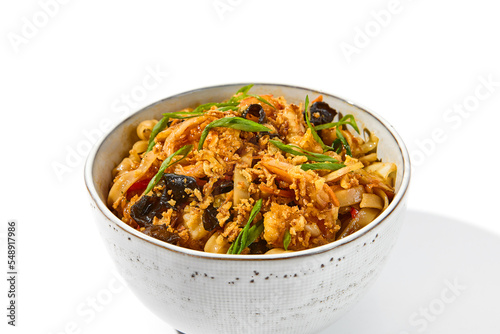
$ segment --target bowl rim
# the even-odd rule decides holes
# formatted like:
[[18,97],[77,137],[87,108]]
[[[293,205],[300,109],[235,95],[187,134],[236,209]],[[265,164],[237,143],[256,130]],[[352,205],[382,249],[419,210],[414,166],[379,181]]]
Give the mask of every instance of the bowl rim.
[[[89,194],[96,208],[110,221],[124,231],[146,242],[167,250],[184,255],[200,258],[215,260],[263,261],[282,260],[314,255],[327,252],[340,247],[353,241],[366,234],[382,223],[396,208],[404,203],[402,200],[405,196],[409,187],[411,172],[411,165],[408,151],[402,139],[392,125],[379,115],[361,105],[322,90],[294,85],[270,83],[230,83],[201,87],[172,95],[150,104],[132,113],[120,121],[110,130],[96,142],[87,157],[84,168],[84,181]],[[266,255],[262,254],[238,255],[209,253],[191,249],[167,243],[149,236],[131,227],[114,215],[105,202],[100,199],[93,181],[92,175],[95,159],[103,143],[113,133],[131,118],[142,112],[168,100],[205,90],[227,87],[241,87],[250,84],[257,86],[268,86],[301,89],[325,95],[355,107],[372,116],[385,127],[396,141],[403,160],[403,173],[400,188],[387,208],[372,222],[363,228],[344,238],[324,245],[309,249],[289,253],[273,254]]]

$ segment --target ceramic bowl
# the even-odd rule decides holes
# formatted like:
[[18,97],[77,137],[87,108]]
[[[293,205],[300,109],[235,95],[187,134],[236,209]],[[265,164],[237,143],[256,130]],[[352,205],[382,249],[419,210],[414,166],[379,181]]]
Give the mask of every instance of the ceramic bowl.
[[408,153],[403,142],[392,126],[376,114],[338,97],[311,89],[275,84],[255,84],[251,93],[284,96],[289,103],[302,103],[307,93],[311,99],[321,93],[328,104],[344,114],[353,113],[360,127],[370,129],[380,138],[378,154],[382,161],[396,162],[398,169],[395,197],[389,207],[373,222],[359,231],[341,240],[316,248],[298,252],[275,255],[233,255],[205,253],[168,244],[139,232],[119,220],[107,207],[106,200],[112,179],[111,171],[122,159],[136,140],[135,128],[143,120],[161,117],[162,113],[174,111],[208,102],[217,102],[227,99],[244,84],[231,84],[199,89],[176,95],[157,102],[135,113],[120,123],[97,144],[89,155],[85,168],[85,180],[98,229],[118,270],[138,298],[156,315],[178,330],[188,334],[231,333],[315,333],[335,322],[358,301],[380,272],[397,238],[406,208],[406,197],[410,176],[410,166]]

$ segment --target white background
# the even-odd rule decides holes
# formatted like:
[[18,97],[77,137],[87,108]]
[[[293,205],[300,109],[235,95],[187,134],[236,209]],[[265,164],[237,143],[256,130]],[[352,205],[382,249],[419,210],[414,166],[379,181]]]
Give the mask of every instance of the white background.
[[[95,141],[103,130],[142,107],[169,95],[203,86],[236,82],[270,82],[292,84],[327,91],[368,107],[392,123],[404,139],[413,158],[414,168],[410,195],[408,224],[383,275],[364,300],[347,316],[323,333],[470,333],[499,333],[499,326],[483,317],[497,310],[499,268],[496,241],[500,241],[498,154],[500,91],[499,9],[492,0],[458,1],[403,0],[351,1],[267,1],[261,0],[139,1],[28,1],[4,2],[0,5],[1,39],[0,75],[3,155],[0,166],[2,178],[0,268],[6,273],[6,222],[16,218],[19,228],[18,327],[6,326],[7,288],[3,273],[0,286],[1,326],[11,333],[84,333],[135,332],[168,333],[173,331],[148,311],[114,275],[114,269],[94,225],[83,180],[83,164],[91,141]],[[455,279],[468,288],[443,309],[437,308],[441,292]],[[435,313],[425,319],[420,310],[433,305]],[[153,81],[150,72],[158,73]]]

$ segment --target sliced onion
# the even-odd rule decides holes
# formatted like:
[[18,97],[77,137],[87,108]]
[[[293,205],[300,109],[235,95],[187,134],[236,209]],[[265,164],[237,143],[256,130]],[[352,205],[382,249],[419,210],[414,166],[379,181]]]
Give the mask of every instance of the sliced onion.
[[375,194],[365,193],[362,195],[362,199],[360,204],[360,208],[375,208],[380,210],[384,208],[384,202],[382,198]]
[[390,186],[393,182],[389,180],[390,174],[397,171],[397,166],[393,163],[376,162],[364,168],[366,172],[374,173],[383,178],[384,182]]
[[108,205],[113,207],[118,204],[118,200],[125,194],[129,187],[142,177],[148,170],[156,159],[156,154],[151,151],[150,150],[143,158],[140,165],[136,170],[132,170],[124,173],[116,180],[111,189],[108,195]]
[[376,153],[371,153],[369,154],[359,158],[359,161],[363,163],[365,166],[370,164],[371,163],[376,162],[378,158]]
[[338,238],[339,239],[343,238],[353,233],[366,226],[376,218],[381,211],[376,209],[370,208],[362,208],[357,214],[354,218],[350,219],[345,228],[341,232]]
[[354,219],[355,221],[357,218],[358,223],[360,227],[361,228],[367,225],[371,222],[379,215],[380,211],[381,210],[370,208],[364,208],[358,211],[358,213]]
[[335,194],[338,200],[339,201],[340,207],[351,206],[358,203],[362,201],[362,195],[365,191],[364,192],[364,186],[360,185],[349,189],[344,189],[336,191],[335,190]]
[[251,196],[248,191],[250,184],[242,172],[244,169],[251,166],[253,151],[251,150],[246,150],[242,155],[240,164],[235,167],[234,172],[233,178],[234,184],[233,203],[235,206],[239,204],[240,200],[247,199]]
[[357,159],[351,158],[347,156],[345,164],[346,164],[346,167],[341,168],[328,174],[324,176],[325,182],[329,182],[333,181],[350,172],[361,169],[364,167],[363,163],[359,162]]
[[287,251],[283,250],[285,249],[279,248],[274,248],[270,250],[265,253],[266,255],[279,254],[287,253],[291,253],[294,252],[289,250]]
[[382,209],[382,211],[384,210],[388,207],[389,203],[389,199],[387,195],[382,189],[378,188],[374,188],[374,193],[383,199],[384,205]]

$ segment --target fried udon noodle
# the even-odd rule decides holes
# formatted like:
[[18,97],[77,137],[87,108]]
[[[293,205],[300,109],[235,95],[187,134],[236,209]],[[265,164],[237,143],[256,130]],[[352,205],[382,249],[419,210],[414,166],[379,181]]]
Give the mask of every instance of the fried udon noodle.
[[303,250],[326,244],[350,235],[373,221],[389,204],[394,195],[395,163],[381,162],[377,156],[378,137],[365,128],[360,132],[353,115],[343,115],[323,101],[321,95],[310,103],[307,96],[303,105],[288,104],[284,97],[249,94],[250,85],[242,88],[228,100],[220,103],[209,103],[175,112],[164,114],[161,120],[145,120],[137,126],[138,139],[129,151],[129,155],[113,170],[113,183],[108,196],[108,205],[122,221],[145,234],[175,245],[212,253],[249,254],[277,253]]

